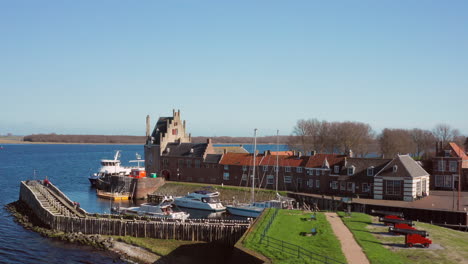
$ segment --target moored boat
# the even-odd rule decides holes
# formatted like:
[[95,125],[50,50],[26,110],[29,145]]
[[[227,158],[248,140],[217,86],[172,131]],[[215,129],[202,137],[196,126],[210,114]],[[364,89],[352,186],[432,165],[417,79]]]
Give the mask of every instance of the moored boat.
[[138,159],[129,162],[136,162],[139,164],[136,166],[121,166],[120,155],[120,150],[117,150],[112,160],[108,159],[102,159],[100,163],[101,166],[98,172],[91,174],[88,178],[92,186],[96,186],[97,181],[106,177],[111,176],[127,176],[131,174],[132,169],[140,169],[139,162],[145,162],[141,159],[140,155],[136,154]]
[[192,193],[187,194],[186,196],[174,198],[174,201],[177,206],[189,208],[205,210],[218,212],[226,210],[226,207],[220,202],[219,197],[219,192],[211,188],[204,188],[206,189],[196,191]]
[[133,207],[127,207],[117,208],[114,210],[121,214],[128,214],[142,216],[158,217],[184,220],[188,218],[189,214],[180,210],[174,203],[174,199],[170,196],[162,196],[159,202],[144,203],[139,206]]

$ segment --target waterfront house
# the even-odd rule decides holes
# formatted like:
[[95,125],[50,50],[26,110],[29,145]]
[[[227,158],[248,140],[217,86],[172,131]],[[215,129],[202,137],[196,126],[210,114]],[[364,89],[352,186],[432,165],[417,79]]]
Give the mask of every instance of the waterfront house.
[[443,146],[441,142],[436,142],[436,154],[432,161],[432,169],[431,188],[437,190],[458,190],[458,185],[460,178],[460,174],[462,175],[461,180],[461,191],[468,191],[468,156],[463,148],[459,147],[455,142],[450,142]]

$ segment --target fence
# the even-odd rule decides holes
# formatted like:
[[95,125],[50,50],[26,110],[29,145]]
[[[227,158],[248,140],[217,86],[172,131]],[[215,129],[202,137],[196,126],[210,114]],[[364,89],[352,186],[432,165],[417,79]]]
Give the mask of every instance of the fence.
[[323,263],[331,264],[336,263],[340,264],[344,263],[329,257],[318,254],[315,253],[300,246],[281,240],[266,235],[272,224],[276,218],[276,217],[280,209],[269,209],[274,210],[273,214],[269,218],[261,235],[260,244],[263,244],[272,249],[279,250],[283,253],[291,255],[298,258],[307,259],[318,262]]
[[58,200],[53,200],[52,193],[44,193],[41,185],[35,186],[36,183],[21,182],[20,191],[20,200],[26,203],[37,218],[43,223],[52,229],[65,232],[80,232],[84,234],[91,234],[112,235],[141,237],[195,241],[216,242],[232,245],[241,237],[250,225],[250,222],[244,221],[228,221],[201,219],[188,220],[184,222],[175,220],[157,218],[137,217],[127,218],[120,216],[111,215],[87,214],[81,217],[73,213],[62,215],[58,215],[44,206],[38,197],[45,194],[45,198],[49,203],[53,203],[55,208],[63,208],[64,212],[70,210],[67,204],[62,203],[63,199],[67,203],[71,202],[67,197],[62,194]]

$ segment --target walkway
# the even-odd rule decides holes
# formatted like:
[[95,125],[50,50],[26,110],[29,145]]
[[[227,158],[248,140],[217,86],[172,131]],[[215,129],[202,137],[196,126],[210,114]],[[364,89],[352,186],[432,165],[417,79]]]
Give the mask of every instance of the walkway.
[[325,214],[327,219],[331,225],[332,229],[336,236],[339,240],[344,254],[347,260],[347,263],[352,264],[356,263],[357,264],[368,264],[369,261],[359,245],[358,245],[349,229],[345,226],[343,222],[337,214],[329,212]]

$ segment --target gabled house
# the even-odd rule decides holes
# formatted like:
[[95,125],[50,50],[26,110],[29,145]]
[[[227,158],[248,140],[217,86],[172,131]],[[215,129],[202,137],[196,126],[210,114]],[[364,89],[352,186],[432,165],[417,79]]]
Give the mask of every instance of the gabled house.
[[374,199],[397,200],[412,201],[421,197],[429,195],[429,173],[424,170],[413,158],[408,155],[398,155],[398,156],[385,165],[386,166],[377,173],[374,178]]
[[436,147],[436,155],[432,160],[433,165],[432,169],[431,188],[437,190],[458,190],[458,185],[461,177],[461,191],[468,191],[468,156],[463,148],[462,148],[452,141],[443,146],[441,142],[437,142]]

